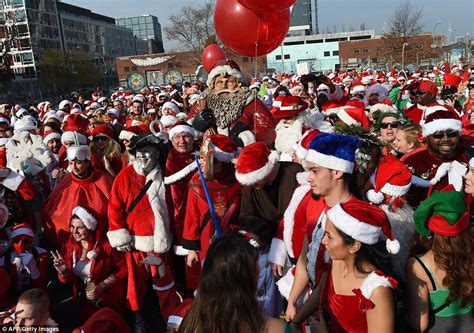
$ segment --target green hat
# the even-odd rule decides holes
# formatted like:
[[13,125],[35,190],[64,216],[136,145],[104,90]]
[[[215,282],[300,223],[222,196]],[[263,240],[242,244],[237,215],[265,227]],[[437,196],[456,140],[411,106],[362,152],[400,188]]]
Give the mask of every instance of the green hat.
[[426,237],[431,236],[432,232],[444,236],[455,236],[460,234],[466,230],[469,225],[469,213],[463,192],[453,191],[442,192],[435,190],[431,195],[419,205],[414,214],[415,227],[418,233]]

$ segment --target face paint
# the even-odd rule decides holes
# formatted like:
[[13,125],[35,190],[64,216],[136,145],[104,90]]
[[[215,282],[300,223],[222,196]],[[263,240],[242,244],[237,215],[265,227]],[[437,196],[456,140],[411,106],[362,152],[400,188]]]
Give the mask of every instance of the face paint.
[[157,148],[154,147],[150,145],[146,146],[138,149],[136,155],[136,160],[139,166],[145,174],[146,174],[152,170],[156,165],[159,155]]
[[19,253],[23,253],[29,250],[31,247],[32,238],[28,236],[17,236],[13,241],[13,246],[16,252]]

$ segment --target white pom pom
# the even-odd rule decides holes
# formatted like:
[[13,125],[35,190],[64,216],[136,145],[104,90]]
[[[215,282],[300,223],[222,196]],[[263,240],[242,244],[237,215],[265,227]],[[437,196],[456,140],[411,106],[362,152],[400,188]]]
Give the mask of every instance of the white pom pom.
[[18,257],[17,257],[13,260],[13,264],[14,264],[19,268],[21,265],[21,259]]
[[396,254],[399,252],[400,248],[400,244],[398,240],[394,239],[393,241],[389,239],[386,240],[386,245],[387,251],[391,254]]
[[373,203],[375,204],[379,204],[383,202],[384,198],[384,194],[381,192],[376,192],[372,189],[368,191],[367,191],[366,195],[368,200]]
[[97,258],[98,257],[98,253],[97,252],[92,250],[93,251],[88,251],[86,255],[86,256],[89,260],[93,260]]

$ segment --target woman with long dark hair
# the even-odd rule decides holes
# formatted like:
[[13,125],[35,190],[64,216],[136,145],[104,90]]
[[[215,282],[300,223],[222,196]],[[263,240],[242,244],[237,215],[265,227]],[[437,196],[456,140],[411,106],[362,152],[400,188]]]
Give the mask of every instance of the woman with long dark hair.
[[262,314],[256,297],[258,274],[258,261],[259,251],[254,240],[247,240],[240,233],[230,232],[215,240],[209,249],[204,264],[197,296],[189,312],[184,319],[178,332],[187,333],[203,332],[210,333],[220,333],[224,332],[243,333],[283,332],[283,322],[272,318],[265,318]]
[[414,216],[416,230],[421,236],[415,239],[414,247],[419,253],[410,259],[408,263],[407,281],[408,287],[408,316],[410,327],[419,332],[467,332],[472,330],[474,324],[472,313],[474,306],[474,289],[473,285],[474,265],[472,254],[474,234],[467,203],[462,192],[448,191],[442,192],[436,191],[416,209]]

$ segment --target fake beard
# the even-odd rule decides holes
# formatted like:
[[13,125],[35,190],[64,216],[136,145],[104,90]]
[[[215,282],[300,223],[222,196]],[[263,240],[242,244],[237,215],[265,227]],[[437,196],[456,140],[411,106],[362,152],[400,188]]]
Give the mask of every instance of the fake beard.
[[275,148],[278,152],[291,154],[293,150],[293,146],[302,138],[302,132],[303,124],[298,118],[292,125],[284,124],[282,120],[277,124],[276,129],[276,133]]

